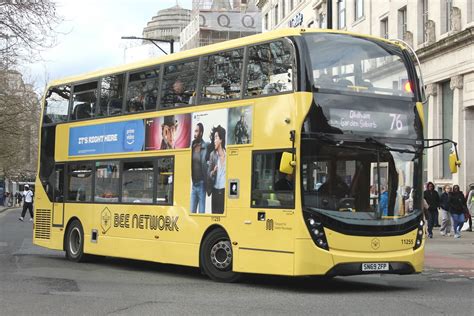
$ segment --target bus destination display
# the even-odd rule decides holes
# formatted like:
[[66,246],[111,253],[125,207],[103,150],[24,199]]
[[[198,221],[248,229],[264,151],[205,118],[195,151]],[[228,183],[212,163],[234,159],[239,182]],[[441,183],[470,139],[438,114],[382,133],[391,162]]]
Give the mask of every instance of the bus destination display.
[[331,108],[329,110],[329,124],[344,131],[374,133],[388,135],[408,135],[408,119],[406,114],[384,112],[366,111]]

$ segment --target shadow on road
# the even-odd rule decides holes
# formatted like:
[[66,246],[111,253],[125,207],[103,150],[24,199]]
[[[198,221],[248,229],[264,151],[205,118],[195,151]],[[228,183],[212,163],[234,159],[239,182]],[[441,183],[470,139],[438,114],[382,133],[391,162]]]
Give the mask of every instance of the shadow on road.
[[[376,275],[367,276],[326,278],[322,277],[291,277],[268,275],[264,275],[244,274],[238,285],[239,286],[276,290],[284,292],[317,293],[327,294],[338,293],[378,293],[382,291],[394,292],[416,290],[408,285],[400,286],[402,280],[396,285]],[[84,271],[93,270],[98,268],[111,269],[118,271],[126,271],[130,273],[152,273],[155,275],[160,274],[175,278],[186,279],[193,281],[214,282],[201,274],[199,268],[190,267],[127,259],[108,257],[93,257],[85,263],[79,263],[68,262],[65,257],[55,256],[34,255],[49,260],[53,260],[57,262],[65,262],[70,268]],[[393,276],[392,281],[398,276]]]

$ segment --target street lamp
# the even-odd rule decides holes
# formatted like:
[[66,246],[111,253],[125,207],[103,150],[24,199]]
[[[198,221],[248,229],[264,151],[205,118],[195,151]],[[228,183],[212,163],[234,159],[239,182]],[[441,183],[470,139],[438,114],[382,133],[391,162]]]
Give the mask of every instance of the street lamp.
[[167,55],[168,53],[159,46],[156,42],[160,42],[169,43],[170,45],[170,53],[174,53],[174,39],[166,40],[163,39],[147,38],[132,36],[122,36],[121,39],[125,39],[142,40],[146,40],[151,42],[165,54]]

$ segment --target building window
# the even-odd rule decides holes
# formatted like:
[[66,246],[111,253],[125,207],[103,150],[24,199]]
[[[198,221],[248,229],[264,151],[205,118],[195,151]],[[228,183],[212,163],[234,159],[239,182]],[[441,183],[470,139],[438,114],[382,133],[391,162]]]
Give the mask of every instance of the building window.
[[275,10],[274,13],[274,22],[275,22],[274,26],[276,26],[277,25],[279,20],[279,15],[278,17],[279,12],[278,11],[279,7],[277,4],[274,9]]
[[337,6],[338,14],[338,28],[341,29],[345,28],[346,24],[346,15],[345,4],[345,0],[338,0]]
[[[442,138],[447,139],[452,139],[453,135],[453,91],[450,87],[450,81],[442,83],[441,87],[442,91],[442,130]],[[442,152],[443,166],[442,170],[442,174],[444,179],[448,179],[452,178],[449,166],[449,156],[452,145],[448,143],[443,145]]]
[[428,0],[421,0],[422,2],[422,9],[421,11],[422,15],[422,19],[421,19],[423,24],[422,28],[423,32],[423,43],[427,41],[427,31],[428,13]]
[[380,21],[380,36],[386,39],[388,39],[388,16]]
[[443,0],[441,12],[442,12],[442,29],[443,33],[449,32],[451,29],[451,11],[453,6],[452,1],[453,0]]
[[404,40],[406,39],[407,25],[407,8],[406,6],[398,10],[398,21],[399,19],[398,28],[399,33],[398,36],[399,38]]
[[269,29],[268,22],[268,13],[266,13],[264,17],[264,30],[268,30]]
[[318,6],[317,8],[316,6],[315,13],[316,15],[318,28],[322,29],[327,28],[326,19],[326,15],[322,7],[323,6]]
[[286,9],[286,5],[285,1],[287,0],[282,0],[281,5],[281,14],[282,20],[284,19],[286,12],[285,13]]
[[355,11],[355,19],[356,21],[363,17],[364,15],[364,5],[363,7],[364,0],[355,0],[354,5],[355,3],[354,13]]
[[289,0],[289,7],[290,13],[294,8],[294,0]]

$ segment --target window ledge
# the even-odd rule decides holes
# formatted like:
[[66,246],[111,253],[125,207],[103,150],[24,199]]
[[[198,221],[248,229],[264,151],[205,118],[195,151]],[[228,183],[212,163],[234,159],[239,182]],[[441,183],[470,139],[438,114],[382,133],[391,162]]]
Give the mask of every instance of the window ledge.
[[362,22],[366,20],[366,18],[364,14],[362,17],[361,17],[357,20],[352,23],[352,27],[354,27],[361,23]]

